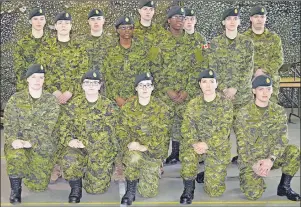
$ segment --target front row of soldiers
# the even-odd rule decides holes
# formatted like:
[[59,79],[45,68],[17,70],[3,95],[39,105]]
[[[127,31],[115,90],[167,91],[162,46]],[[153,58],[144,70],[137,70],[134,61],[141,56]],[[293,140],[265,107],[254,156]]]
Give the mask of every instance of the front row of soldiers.
[[[122,162],[125,166],[125,175],[127,184],[126,192],[121,201],[122,204],[130,205],[135,201],[136,189],[143,197],[153,197],[158,194],[159,178],[159,170],[162,162],[168,155],[169,136],[173,113],[170,107],[160,100],[151,95],[155,88],[153,78],[149,72],[136,75],[134,87],[137,92],[137,96],[128,101],[121,109],[114,102],[98,93],[104,83],[100,71],[94,70],[84,74],[80,84],[84,92],[75,97],[66,107],[65,125],[62,127],[67,135],[63,143],[62,158],[62,165],[65,179],[69,181],[71,192],[69,196],[69,203],[79,203],[82,196],[82,186],[88,193],[97,194],[106,192],[110,184],[113,166],[117,153],[121,153]],[[5,152],[7,163],[7,170],[11,185],[10,203],[16,203],[21,202],[21,184],[24,177],[24,183],[30,190],[38,192],[46,190],[58,150],[58,137],[52,135],[60,112],[60,108],[55,97],[43,90],[43,82],[48,78],[42,65],[35,64],[28,68],[25,76],[28,83],[27,89],[16,93],[10,98],[6,106],[4,117]],[[293,201],[300,201],[300,196],[291,189],[290,184],[293,177],[299,169],[300,157],[300,151],[298,147],[288,144],[287,124],[286,113],[282,107],[269,101],[272,93],[272,79],[264,74],[255,78],[252,84],[255,99],[240,109],[234,121],[234,127],[237,138],[240,187],[248,199],[254,200],[261,197],[266,187],[263,178],[268,176],[271,169],[282,167],[282,177],[278,186],[277,195],[284,196]],[[216,91],[219,82],[214,70],[204,70],[197,78],[202,93],[189,102],[183,116],[180,160],[182,164],[181,176],[184,183],[184,191],[180,198],[180,204],[191,204],[194,197],[195,181],[197,173],[197,167],[200,160],[205,160],[205,167],[204,190],[211,196],[221,196],[225,190],[226,168],[230,161],[230,147],[229,136],[233,119],[233,104],[222,95]]]

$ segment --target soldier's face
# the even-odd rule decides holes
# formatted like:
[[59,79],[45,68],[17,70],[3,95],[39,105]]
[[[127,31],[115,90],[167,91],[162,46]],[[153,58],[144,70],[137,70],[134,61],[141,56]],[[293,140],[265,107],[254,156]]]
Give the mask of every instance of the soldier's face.
[[103,28],[103,27],[105,20],[103,16],[95,16],[90,18],[89,18],[88,22],[90,26],[91,30],[96,32],[102,30]]
[[172,16],[172,17],[168,19],[168,23],[171,25],[169,26],[175,30],[182,30],[184,25],[184,18],[186,18],[182,15],[176,15]]
[[98,94],[98,92],[100,89],[102,85],[102,83],[98,80],[96,80],[84,79],[82,86],[83,89],[86,95],[94,95]]
[[29,88],[33,89],[34,90],[40,90],[42,88],[44,81],[44,74],[42,73],[35,73],[33,74],[27,78],[27,80]]
[[58,20],[55,25],[55,29],[57,30],[58,35],[69,35],[72,27],[71,21],[69,20]]
[[186,16],[184,22],[184,29],[189,31],[193,29],[194,29],[195,25],[197,21],[195,16]]
[[223,22],[222,20],[222,24],[225,26],[226,30],[230,31],[234,31],[238,29],[237,28],[240,24],[240,20],[238,16],[228,16]]
[[272,86],[260,86],[255,89],[253,89],[253,93],[255,94],[257,100],[264,103],[268,102],[273,92],[273,90]]
[[44,27],[46,23],[46,20],[44,15],[40,16],[35,16],[31,18],[30,23],[31,24],[33,29],[38,31],[43,30]]
[[150,80],[143,80],[145,81],[141,81],[136,88],[136,90],[138,93],[138,97],[142,98],[146,98],[150,97],[154,88],[153,84],[152,86],[152,81]]
[[154,8],[150,7],[147,7],[145,6],[140,9],[138,9],[139,15],[140,13],[141,19],[142,19],[146,21],[148,21],[152,20],[153,16],[154,16],[154,12],[155,12]]
[[256,29],[260,29],[264,28],[266,21],[266,15],[254,15],[250,17],[250,21],[252,22],[252,27],[254,27]]
[[132,25],[119,25],[118,29],[117,30],[118,34],[119,33],[120,38],[124,39],[128,39],[132,38],[133,34],[134,26]]
[[216,79],[212,78],[202,78],[199,82],[200,87],[204,95],[211,95],[215,93],[216,89],[218,84],[217,85]]

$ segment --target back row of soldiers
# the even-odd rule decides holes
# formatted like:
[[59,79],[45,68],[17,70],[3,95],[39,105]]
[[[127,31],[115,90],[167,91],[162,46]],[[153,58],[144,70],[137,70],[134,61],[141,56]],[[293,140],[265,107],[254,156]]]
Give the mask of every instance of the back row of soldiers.
[[[169,29],[165,30],[161,27],[152,23],[155,5],[153,1],[142,0],[139,5],[140,22],[134,23],[131,17],[125,16],[117,20],[115,24],[118,39],[114,39],[103,31],[104,15],[100,9],[92,9],[88,15],[88,21],[91,27],[91,34],[70,39],[72,15],[64,11],[55,17],[56,38],[43,34],[45,22],[44,10],[34,8],[29,17],[32,27],[32,34],[19,41],[15,55],[15,70],[17,78],[17,93],[11,98],[5,111],[5,129],[6,141],[6,152],[8,171],[12,186],[11,202],[21,202],[21,178],[25,178],[24,183],[32,190],[39,191],[47,189],[50,173],[54,163],[59,162],[72,189],[69,198],[69,202],[79,202],[81,197],[82,179],[84,177],[84,188],[89,193],[104,193],[110,184],[113,162],[116,167],[125,165],[125,174],[127,182],[127,190],[121,202],[129,205],[134,201],[138,180],[140,181],[138,190],[144,197],[154,197],[158,191],[158,169],[167,156],[169,138],[172,138],[172,153],[166,160],[167,164],[179,162],[179,146],[181,141],[181,160],[189,160],[182,172],[185,188],[180,202],[190,204],[193,198],[195,173],[196,169],[191,164],[197,161],[197,154],[207,154],[209,161],[205,161],[205,190],[212,196],[220,196],[225,190],[224,182],[230,147],[228,142],[232,121],[237,113],[252,100],[252,76],[268,78],[270,85],[259,84],[254,89],[260,86],[270,87],[273,81],[273,95],[277,97],[279,86],[278,70],[283,62],[283,57],[280,37],[265,28],[266,9],[258,5],[251,10],[252,27],[243,35],[237,32],[237,28],[240,23],[238,7],[227,9],[222,16],[222,23],[225,27],[225,33],[212,40],[209,50],[203,37],[193,29],[197,19],[194,10],[174,6],[167,13]],[[198,83],[204,79],[213,84],[218,78],[218,90],[221,95],[214,95],[210,102],[217,97],[217,102],[226,104],[230,112],[221,118],[213,120],[210,111],[223,115],[225,108],[219,108],[215,104],[193,109],[196,95],[205,96],[204,88],[200,94]],[[252,178],[252,162],[243,162],[245,169],[251,169],[247,174],[241,174],[242,191],[251,199],[258,199],[264,190],[264,186],[254,191]],[[275,154],[265,152],[253,159],[260,159],[260,165],[266,166],[267,160],[281,158],[287,143],[286,130],[283,125],[272,123],[276,130],[282,130],[281,145],[275,147]],[[300,200],[300,196],[291,190],[289,185],[292,177],[297,171],[296,163],[288,163],[292,166],[283,174],[279,192],[292,200]],[[54,101],[41,100],[41,82],[29,86],[29,95],[26,80],[30,83],[30,78],[39,79],[36,74],[44,74],[45,70],[47,74],[43,90],[55,96],[59,104],[60,111],[57,115]],[[17,127],[23,127],[22,123],[15,123],[12,115],[17,115],[12,104],[23,109],[22,121],[30,119],[23,131]],[[184,118],[189,114],[197,115],[197,109],[207,114],[201,117],[200,126],[194,125],[194,129],[187,127],[197,122]],[[32,106],[43,105],[48,109],[45,113],[53,114],[52,119],[37,119],[39,112],[43,111]],[[291,146],[288,151],[290,160],[300,160],[298,148]],[[28,160],[18,160],[22,153],[27,154],[23,158],[34,159],[33,167],[28,169]],[[27,103],[18,103],[14,100],[18,95],[27,97]],[[261,176],[267,175],[267,168],[263,169],[264,173],[259,173],[257,164],[258,182],[263,182]],[[35,101],[32,89],[37,88],[40,103]],[[51,131],[53,140],[42,144]],[[279,138],[275,137],[268,147],[274,146]],[[226,159],[221,168],[216,168],[221,162],[219,158]],[[277,113],[283,110],[276,105],[273,109]],[[270,116],[269,119],[279,120],[277,116]],[[156,99],[150,98],[153,89]],[[250,152],[242,150],[239,156]],[[192,105],[193,110],[187,106],[188,102]],[[25,119],[27,112],[32,116]],[[104,96],[98,96],[99,89]],[[14,143],[13,138],[22,141]],[[134,94],[138,90],[138,99]],[[21,161],[24,165],[15,165]],[[136,75],[136,80],[134,85],[133,80]],[[82,88],[86,94],[81,93]],[[191,134],[195,129],[197,133]],[[15,150],[21,148],[25,151]]]

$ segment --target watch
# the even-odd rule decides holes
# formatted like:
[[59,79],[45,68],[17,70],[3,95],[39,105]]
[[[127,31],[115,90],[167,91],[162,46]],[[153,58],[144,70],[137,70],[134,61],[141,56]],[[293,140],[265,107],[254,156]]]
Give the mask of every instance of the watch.
[[270,156],[269,158],[273,163],[275,161],[275,157],[274,156]]

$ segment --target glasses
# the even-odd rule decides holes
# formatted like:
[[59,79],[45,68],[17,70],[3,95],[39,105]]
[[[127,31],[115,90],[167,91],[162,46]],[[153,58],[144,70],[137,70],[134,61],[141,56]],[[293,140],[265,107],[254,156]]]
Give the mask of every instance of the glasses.
[[118,29],[125,30],[133,30],[134,27],[132,26],[121,26],[119,27],[118,28]]
[[97,86],[101,83],[98,81],[85,81],[83,82],[84,86]]
[[152,87],[152,84],[148,83],[149,84],[138,84],[138,88],[141,89],[145,88],[144,87],[148,88],[148,89]]
[[177,15],[170,17],[173,19],[180,20],[184,20],[185,16],[181,15]]

